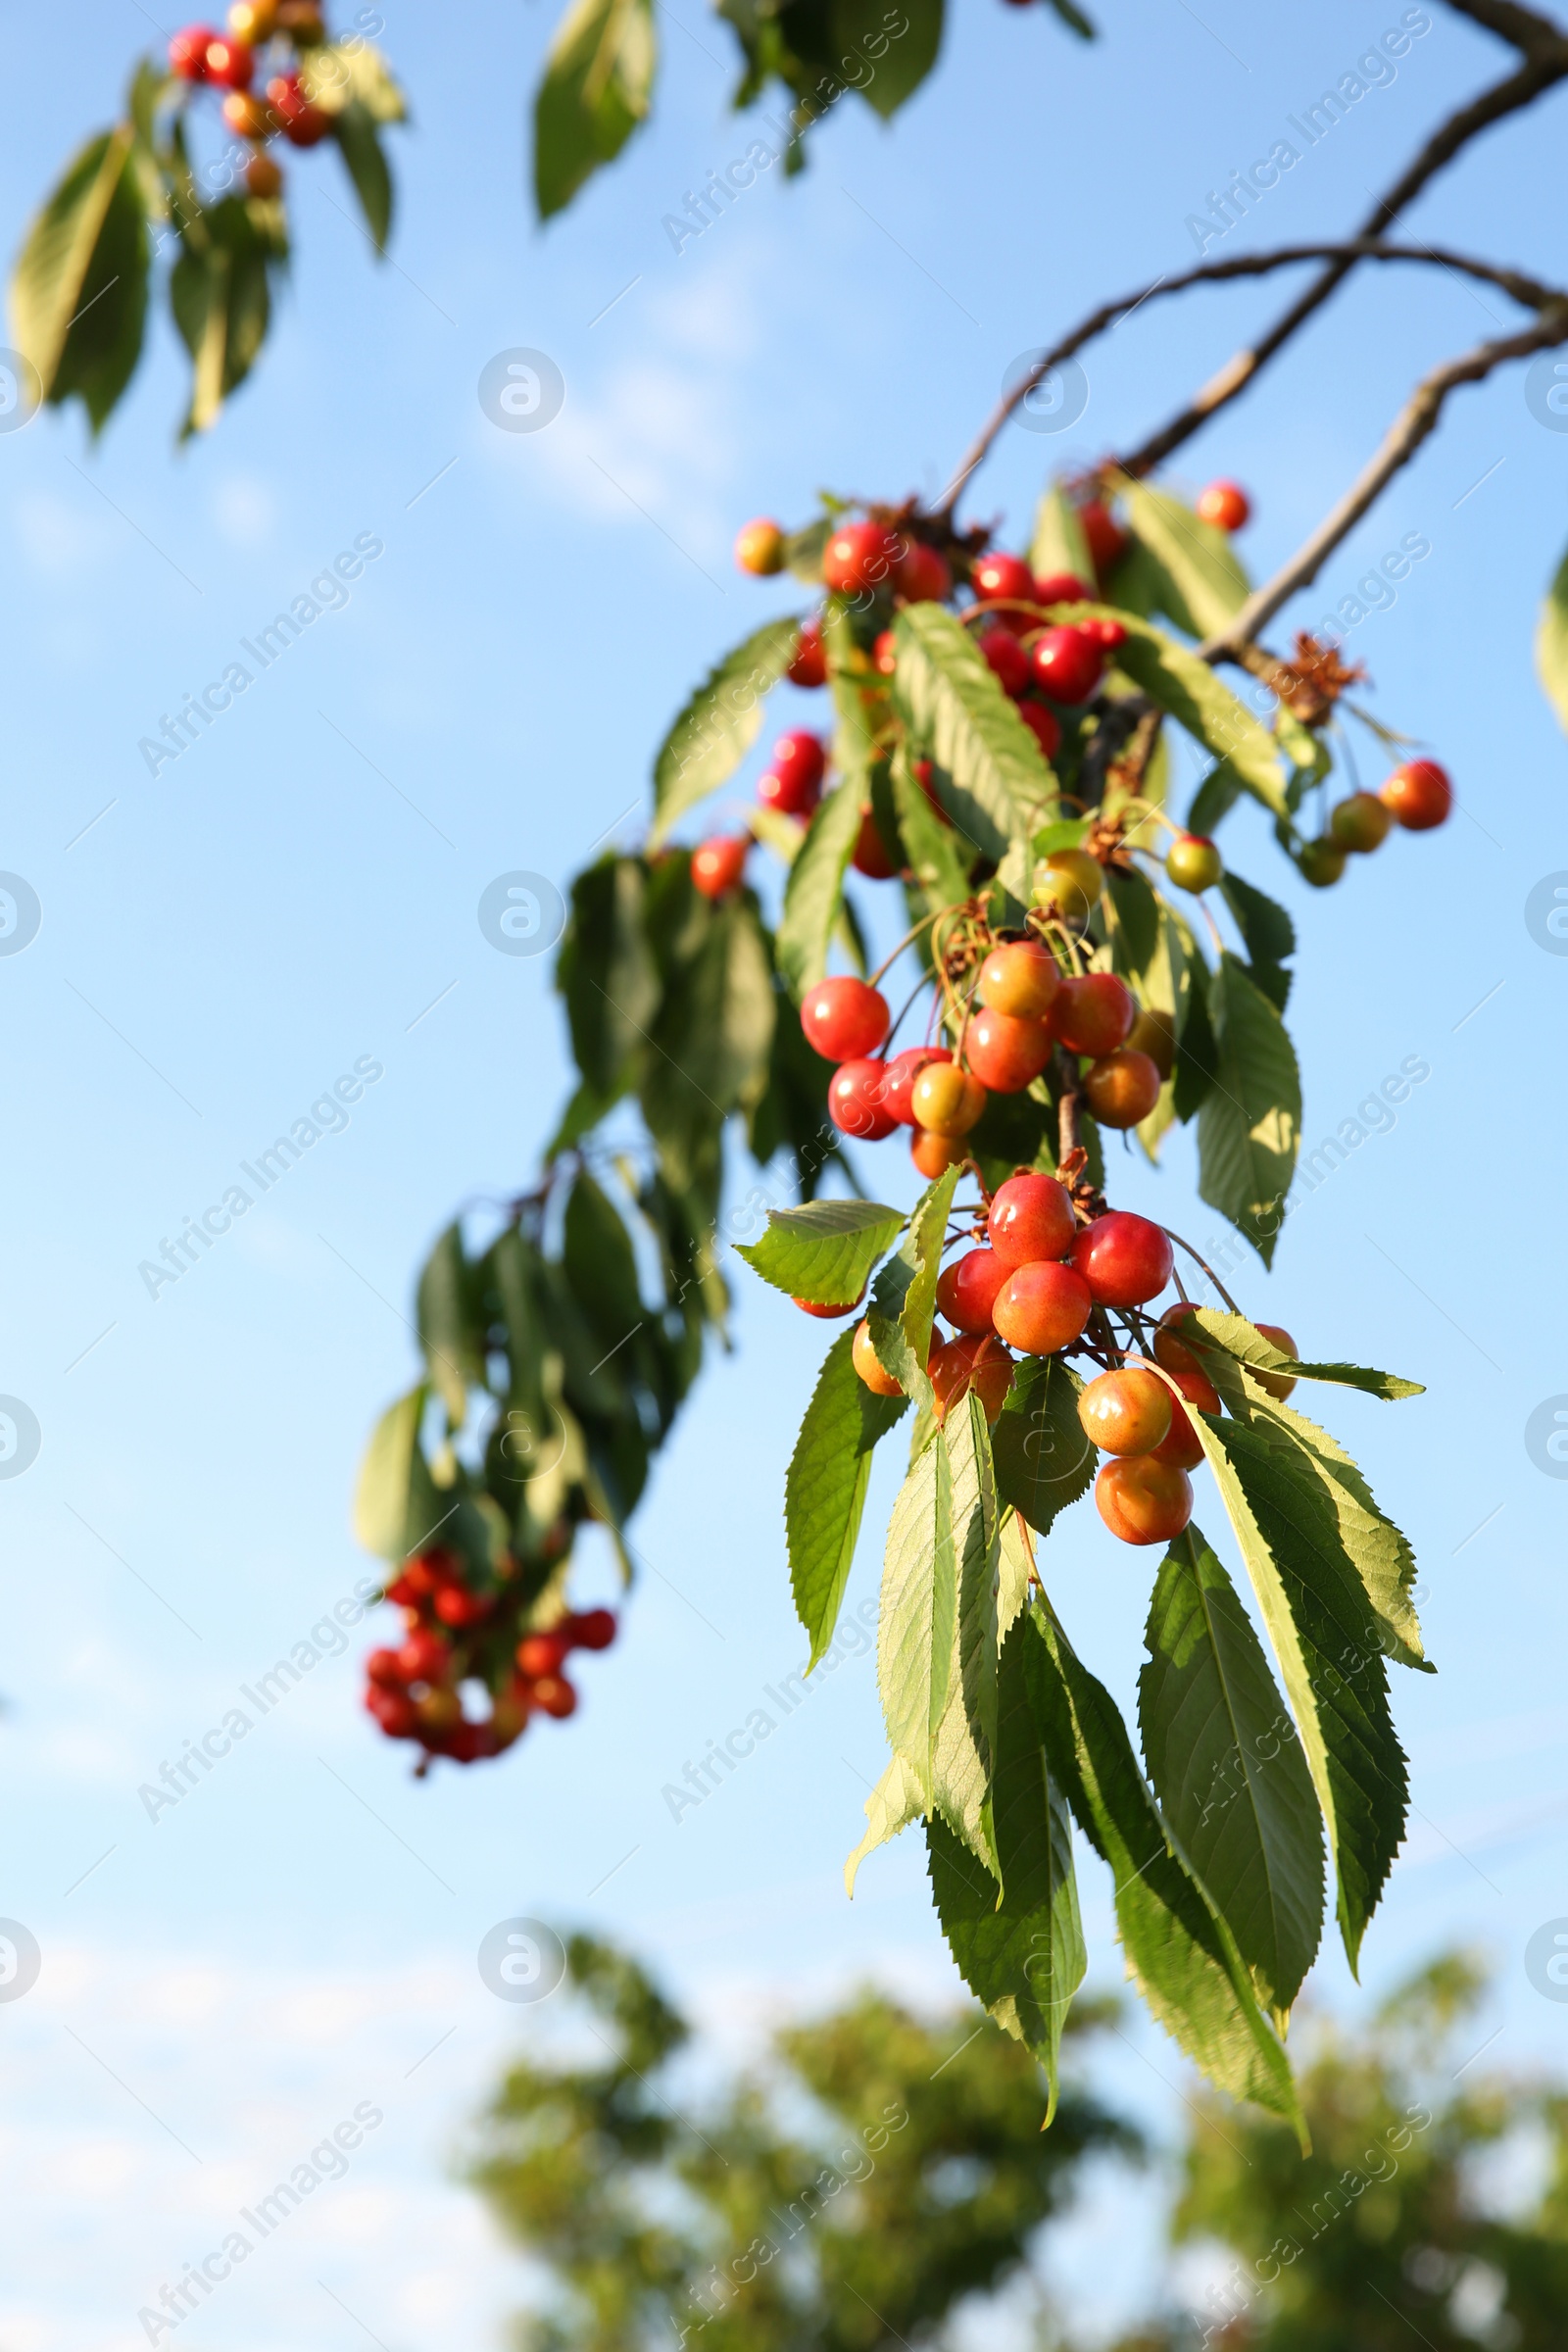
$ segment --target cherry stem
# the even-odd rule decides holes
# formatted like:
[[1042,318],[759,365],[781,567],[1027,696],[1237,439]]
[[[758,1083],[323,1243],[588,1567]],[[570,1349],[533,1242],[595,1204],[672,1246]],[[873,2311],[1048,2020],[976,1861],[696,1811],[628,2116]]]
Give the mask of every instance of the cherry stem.
[[942,914],[953,910],[949,908],[941,908],[925,915],[907,932],[891,953],[870,976],[867,985],[875,987],[903,952],[916,940],[922,931],[939,920]]
[[1205,1273],[1231,1311],[1242,1318],[1243,1312],[1213,1270],[1193,1247],[1171,1229],[1165,1227],[1166,1236],[1189,1253]]

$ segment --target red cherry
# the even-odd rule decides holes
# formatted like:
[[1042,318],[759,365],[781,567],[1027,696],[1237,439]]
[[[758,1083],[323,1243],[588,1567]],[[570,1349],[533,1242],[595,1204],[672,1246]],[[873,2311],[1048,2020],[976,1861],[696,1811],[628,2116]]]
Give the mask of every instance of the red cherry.
[[839,1063],[872,1054],[887,1036],[892,1014],[882,994],[852,975],[826,978],[808,992],[801,1008],[801,1024],[808,1041],[822,1057]]
[[455,1761],[464,1765],[488,1758],[496,1752],[495,1735],[489,1722],[463,1721],[452,1728],[444,1751]]
[[1169,1433],[1158,1446],[1151,1449],[1154,1459],[1184,1471],[1198,1467],[1204,1458],[1201,1441],[1185,1406],[1171,1397],[1171,1419]]
[[559,1675],[548,1675],[535,1681],[532,1696],[534,1705],[555,1718],[564,1720],[573,1713],[577,1704],[577,1692],[569,1681]]
[[1007,694],[1017,696],[1028,683],[1030,675],[1029,660],[1017,638],[1009,629],[998,626],[986,630],[977,641],[980,653]]
[[1105,617],[1088,619],[1078,625],[1107,652],[1114,652],[1126,642],[1127,632],[1125,625],[1117,619]]
[[1060,726],[1054,713],[1041,703],[1025,699],[1017,703],[1018,714],[1033,731],[1048,761],[1054,759],[1060,745]]
[[874,642],[872,650],[872,665],[881,676],[891,677],[896,674],[896,634],[890,629],[879,633]]
[[866,1141],[878,1141],[892,1133],[899,1122],[886,1108],[881,1098],[886,1066],[879,1058],[859,1057],[844,1061],[836,1070],[828,1086],[828,1114],[840,1131]]
[[449,1643],[431,1629],[417,1626],[409,1634],[398,1654],[405,1681],[438,1683],[448,1669],[452,1655]]
[[808,619],[801,628],[786,674],[791,683],[803,688],[818,688],[826,683],[826,660],[818,621]]
[[1121,1130],[1133,1128],[1150,1115],[1158,1101],[1162,1083],[1160,1073],[1151,1056],[1139,1051],[1124,1047],[1094,1062],[1083,1077],[1083,1089],[1092,1113],[1101,1125]]
[[898,870],[876,823],[871,804],[867,803],[863,807],[860,826],[852,859],[855,869],[870,879],[890,879]]
[[934,1348],[927,1367],[934,1391],[934,1417],[941,1426],[955,1405],[972,1387],[979,1396],[989,1424],[996,1420],[1011,1383],[1013,1359],[994,1335],[964,1335]]
[[959,1331],[976,1336],[992,1332],[994,1300],[1012,1268],[990,1248],[977,1248],[955,1259],[944,1269],[938,1284],[937,1298],[939,1311]]
[[962,1164],[967,1156],[968,1148],[965,1137],[918,1130],[911,1139],[910,1157],[917,1170],[930,1181],[935,1181],[951,1166]]
[[208,50],[221,38],[213,26],[196,24],[176,32],[170,41],[169,50],[170,69],[172,74],[191,82],[202,82],[208,78]]
[[546,1633],[527,1635],[518,1642],[515,1653],[516,1664],[521,1673],[531,1679],[558,1674],[572,1644],[563,1632],[551,1631]]
[[210,40],[206,60],[206,77],[210,82],[231,90],[248,90],[254,75],[255,58],[250,43],[232,36],[220,34]]
[[770,576],[781,570],[785,563],[785,535],[778,523],[771,518],[760,517],[749,522],[737,533],[733,553],[737,567],[755,576]]
[[792,1303],[811,1317],[818,1319],[840,1319],[857,1312],[863,1301],[864,1294],[863,1290],[858,1298],[846,1302],[825,1302],[813,1301],[798,1297],[792,1297]]
[[1170,1374],[1186,1402],[1204,1413],[1217,1416],[1222,1408],[1219,1394],[1202,1370],[1176,1370]]
[[994,1194],[989,1210],[988,1227],[991,1249],[1009,1270],[1028,1263],[1061,1259],[1067,1254],[1078,1229],[1069,1193],[1054,1177],[1026,1171],[1006,1180]]
[[1071,1250],[1072,1262],[1088,1285],[1096,1302],[1123,1309],[1147,1303],[1168,1285],[1173,1269],[1173,1248],[1163,1229],[1144,1217],[1127,1212],[1110,1211],[1077,1233]]
[[1034,600],[1034,578],[1027,564],[1019,557],[1002,552],[993,552],[979,558],[972,566],[970,577],[976,599],[982,601],[1002,599],[1029,602]]
[[1118,563],[1127,546],[1127,537],[1102,502],[1094,499],[1080,507],[1077,517],[1098,575],[1102,579]]
[[955,820],[943,805],[936,788],[932,761],[921,760],[912,763],[912,774],[917,785],[940,821],[951,829]]
[[1123,1457],[1154,1451],[1169,1434],[1174,1404],[1168,1388],[1156,1373],[1137,1364],[1102,1374],[1088,1383],[1078,1398],[1078,1416],[1085,1433],[1100,1449]]
[[858,1379],[876,1396],[895,1396],[904,1395],[900,1382],[887,1372],[876,1354],[870,1336],[868,1319],[864,1319],[857,1327],[852,1343],[852,1362]]
[[1197,1312],[1190,1302],[1179,1301],[1162,1312],[1153,1339],[1153,1353],[1157,1361],[1178,1380],[1184,1375],[1194,1375],[1204,1379],[1199,1359],[1178,1336],[1179,1327]]
[[1054,1048],[1051,1026],[1044,1020],[1013,1017],[986,1006],[970,1021],[964,1038],[965,1054],[973,1074],[988,1091],[1012,1095],[1023,1091],[1046,1067]]
[[1088,1321],[1094,1301],[1087,1283],[1070,1266],[1045,1260],[1014,1267],[997,1295],[993,1319],[998,1336],[1024,1352],[1037,1355],[1053,1354],[1080,1337]]
[[418,1717],[415,1703],[405,1691],[373,1688],[367,1691],[365,1703],[386,1737],[401,1739],[414,1738],[418,1728]]
[[1017,1018],[1042,1018],[1050,1012],[1060,987],[1061,974],[1054,956],[1040,941],[1033,938],[1002,944],[989,952],[980,968],[976,992],[982,1006]]
[[705,842],[693,853],[691,864],[692,883],[699,893],[714,902],[740,887],[748,855],[752,844],[750,835],[714,837]]
[[594,1651],[606,1650],[613,1642],[617,1629],[615,1615],[609,1608],[599,1607],[572,1616],[566,1620],[574,1646]]
[[1111,1533],[1127,1544],[1143,1545],[1169,1542],[1189,1524],[1194,1505],[1191,1484],[1184,1471],[1148,1453],[1112,1459],[1102,1466],[1096,1481],[1095,1499],[1102,1518]]
[[1137,1003],[1123,982],[1112,973],[1095,973],[1064,978],[1053,1008],[1052,1023],[1055,1036],[1072,1052],[1101,1057],[1114,1053],[1127,1040],[1137,1016]]
[[947,562],[938,551],[921,541],[911,540],[895,569],[895,586],[906,602],[936,601],[945,602],[952,593],[952,574]]
[[883,1107],[898,1123],[912,1127],[918,1124],[914,1116],[910,1099],[914,1082],[921,1069],[933,1061],[952,1061],[952,1053],[946,1048],[923,1047],[903,1051],[885,1065],[886,1072],[882,1095]]
[[[1297,1385],[1296,1377],[1257,1370],[1253,1376],[1266,1393],[1279,1401],[1286,1401]],[[1259,1321],[1254,1327],[1283,1353],[1299,1361],[1298,1349],[1291,1334],[1282,1327]]]
[[1085,630],[1072,625],[1062,625],[1045,629],[1029,651],[1035,681],[1055,701],[1069,706],[1087,702],[1099,684],[1104,665],[1103,648]]
[[1380,789],[1379,797],[1402,828],[1420,831],[1441,826],[1450,812],[1453,798],[1450,780],[1441,764],[1421,759],[1396,768]]
[[276,76],[268,82],[266,96],[279,120],[285,136],[295,146],[309,147],[318,142],[331,127],[330,117],[306,95],[297,72]]
[[773,747],[770,768],[759,779],[757,794],[760,803],[787,814],[808,815],[817,805],[826,762],[821,739],[808,730],[794,730],[780,737]]
[[459,1585],[450,1585],[437,1592],[433,1601],[433,1611],[441,1622],[456,1629],[479,1622],[492,1611],[493,1603],[489,1597],[470,1592]]
[[368,1654],[366,1664],[367,1679],[371,1685],[400,1690],[406,1680],[400,1652],[388,1647],[378,1647]]
[[852,596],[862,594],[892,582],[895,566],[904,553],[904,544],[895,532],[873,521],[867,520],[843,525],[828,537],[821,562],[824,584],[835,593]]
[[1241,487],[1233,481],[1221,478],[1207,485],[1196,501],[1196,512],[1200,518],[1228,532],[1234,532],[1245,526],[1250,515],[1250,503]]
[[1094,601],[1095,587],[1069,571],[1036,576],[1034,586],[1035,601],[1044,606],[1071,602]]

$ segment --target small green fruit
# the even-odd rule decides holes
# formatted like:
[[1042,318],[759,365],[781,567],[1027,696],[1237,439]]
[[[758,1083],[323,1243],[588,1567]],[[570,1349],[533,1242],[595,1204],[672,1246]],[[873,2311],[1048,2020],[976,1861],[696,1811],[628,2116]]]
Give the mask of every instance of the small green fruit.
[[1215,844],[1207,837],[1183,832],[1176,836],[1166,857],[1165,864],[1168,877],[1179,888],[1191,894],[1197,895],[1215,885],[1223,874],[1223,860]]
[[1347,863],[1348,852],[1326,837],[1304,844],[1299,859],[1299,868],[1305,880],[1315,888],[1330,888],[1342,878]]
[[1337,805],[1331,812],[1329,830],[1333,842],[1347,852],[1368,854],[1382,845],[1394,822],[1393,812],[1376,795],[1358,791]]

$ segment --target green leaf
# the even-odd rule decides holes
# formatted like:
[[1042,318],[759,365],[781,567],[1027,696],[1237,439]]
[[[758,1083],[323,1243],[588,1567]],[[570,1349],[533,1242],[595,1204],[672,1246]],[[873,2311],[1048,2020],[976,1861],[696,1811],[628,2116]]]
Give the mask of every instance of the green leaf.
[[353,104],[362,107],[375,124],[386,125],[407,120],[407,104],[382,52],[358,37],[350,43],[318,45],[301,52],[299,70],[305,92],[328,114],[339,114]]
[[461,1224],[455,1221],[440,1237],[420,1272],[416,1294],[416,1324],[430,1381],[443,1402],[450,1427],[461,1427],[466,1417],[468,1390],[483,1386],[485,1371],[482,1332],[479,1325],[475,1275],[465,1254]]
[[1211,836],[1246,789],[1229,760],[1220,759],[1201,780],[1190,807],[1187,819],[1187,830],[1205,836]]
[[739,1253],[762,1279],[789,1296],[823,1304],[846,1305],[859,1299],[871,1271],[906,1225],[905,1213],[878,1203],[834,1198],[769,1213],[766,1230],[758,1244],[737,1246]]
[[886,1541],[878,1634],[878,1681],[890,1747],[907,1764],[921,1790],[923,1809],[932,1803],[934,1735],[945,1702],[956,1638],[957,1556],[954,1538],[952,1469],[944,1434],[938,1429],[930,1446],[914,1461],[895,1501]]
[[1057,784],[1033,736],[957,619],[938,604],[920,603],[905,607],[895,621],[897,660],[893,698],[919,750],[927,747],[939,770],[942,799],[957,824],[982,854],[999,861],[1015,840],[1026,841],[1036,826],[1054,816]]
[[863,1807],[869,1826],[860,1843],[848,1858],[845,1865],[846,1893],[853,1898],[858,1866],[870,1852],[889,1840],[925,1812],[925,1798],[916,1776],[903,1756],[895,1755]]
[[1098,1465],[1097,1451],[1078,1419],[1077,1400],[1083,1383],[1060,1358],[1045,1357],[1021,1361],[991,1437],[1001,1496],[1040,1535],[1048,1534],[1055,1516],[1088,1491]]
[[1354,1972],[1361,1939],[1405,1831],[1406,1766],[1390,1715],[1382,1641],[1360,1577],[1347,1554],[1320,1473],[1281,1418],[1260,1408],[1248,1422],[1191,1414],[1240,1546],[1289,1697],[1328,1830],[1338,1882],[1338,1914],[1347,1954]]
[[455,1498],[440,1499],[419,1444],[419,1431],[429,1392],[422,1382],[388,1408],[376,1425],[362,1464],[354,1508],[354,1530],[358,1541],[368,1550],[399,1566],[421,1543],[428,1541],[456,1507]]
[[850,82],[883,120],[889,120],[930,74],[940,51],[944,19],[943,0],[900,0],[905,29],[890,38],[890,15],[883,0],[835,0],[826,13],[828,35],[826,55],[820,60],[803,46],[797,32],[802,21],[816,22],[821,12],[808,0],[798,6],[783,6],[778,15],[787,42],[806,60],[842,78],[851,60],[862,58],[871,66],[867,78]]
[[555,984],[565,1003],[574,1056],[596,1102],[592,1125],[631,1084],[646,1051],[662,998],[660,977],[644,924],[646,878],[641,859],[610,855],[581,872],[572,885],[569,919],[557,961]]
[[1296,952],[1297,942],[1294,924],[1288,912],[1265,894],[1227,869],[1220,882],[1221,892],[1242,935],[1250,961],[1254,965],[1277,964]]
[[333,129],[364,214],[367,226],[377,251],[384,254],[391,225],[394,187],[373,116],[361,100],[353,100],[334,117]]
[[1082,39],[1092,40],[1098,37],[1096,27],[1091,20],[1075,5],[1075,0],[1049,0],[1049,4],[1061,22]]
[[1344,1363],[1304,1364],[1285,1354],[1246,1318],[1203,1307],[1198,1310],[1198,1320],[1204,1333],[1240,1362],[1270,1372],[1355,1388],[1384,1400],[1396,1400],[1426,1393],[1423,1386],[1378,1370]]
[[797,999],[824,976],[829,946],[841,910],[844,880],[858,840],[861,818],[860,794],[848,780],[820,801],[786,881],[783,914],[775,940],[778,963]]
[[654,774],[656,807],[648,837],[651,850],[662,845],[677,818],[727,780],[739,764],[760,729],[764,699],[788,667],[799,631],[798,620],[783,618],[764,623],[717,664],[677,716],[657,756]]
[[1114,657],[1118,667],[1217,758],[1227,760],[1238,782],[1277,817],[1287,813],[1276,742],[1199,656],[1137,616],[1105,607],[1073,608],[1080,614],[1090,611],[1122,620],[1128,635]]
[[1118,481],[1131,530],[1161,567],[1175,593],[1163,606],[1175,625],[1201,639],[1220,634],[1250,593],[1250,582],[1226,533],[1201,519],[1178,498],[1123,476]]
[[960,1170],[952,1167],[926,1189],[912,1211],[901,1250],[883,1266],[875,1282],[869,1324],[873,1348],[884,1366],[922,1406],[930,1404],[931,1393],[926,1368],[946,1229]]
[[1555,574],[1541,612],[1535,646],[1538,672],[1542,684],[1564,728],[1568,730],[1568,557],[1564,558]]
[[825,514],[800,530],[786,535],[784,543],[785,568],[808,585],[820,585],[822,559],[827,540],[835,526],[835,515]]
[[567,1198],[563,1226],[563,1266],[574,1298],[593,1333],[596,1348],[619,1363],[629,1379],[638,1370],[638,1352],[628,1345],[649,1325],[649,1314],[642,1296],[634,1245],[623,1218],[588,1170],[579,1166]]
[[1161,1565],[1145,1633],[1149,1657],[1140,1674],[1139,1723],[1150,1777],[1170,1829],[1224,1918],[1276,2017],[1289,2013],[1320,1942],[1324,1901],[1322,1820],[1301,1747],[1253,1628],[1223,1567],[1197,1527],[1191,1525],[1172,1544]]
[[926,910],[933,910],[959,903],[969,894],[968,869],[959,850],[959,838],[954,826],[943,821],[912,774],[906,743],[900,742],[891,763],[891,784],[900,834],[907,863],[923,896]]
[[571,0],[556,31],[534,102],[534,187],[539,218],[545,220],[564,208],[597,168],[614,159],[648,112],[658,54],[651,0]]
[[1042,1658],[1035,1698],[1047,1754],[1081,1828],[1112,1872],[1116,1916],[1128,1965],[1152,2012],[1215,2084],[1234,2098],[1249,2098],[1291,2121],[1305,2146],[1304,2127],[1284,2051],[1260,2009],[1250,1976],[1229,1929],[1200,1884],[1169,1845],[1164,1824],[1143,1780],[1119,1711],[1107,1690],[1081,1665],[1053,1618],[1036,1615]]
[[1058,485],[1053,484],[1039,500],[1028,561],[1032,571],[1040,577],[1068,572],[1089,583],[1095,579],[1095,569],[1076,507],[1065,496]]
[[662,1152],[669,1154],[671,1174],[682,1184],[695,1180],[706,1155],[716,1152],[718,1132],[730,1110],[753,1108],[766,1091],[778,1003],[770,960],[754,903],[741,899],[710,908],[695,954],[676,968],[652,1033],[640,1079],[640,1102]]
[[270,323],[270,302],[268,269],[277,250],[257,222],[260,210],[236,197],[229,197],[181,221],[182,250],[170,276],[170,298],[175,322],[193,363],[192,394],[181,439],[211,428],[229,394],[245,379],[259,353]]
[[1218,1055],[1208,1005],[1214,980],[1190,930],[1166,907],[1164,921],[1167,946],[1173,960],[1179,956],[1184,977],[1178,1004],[1178,1038],[1173,1089],[1175,1115],[1185,1123],[1197,1114],[1213,1084]]
[[933,1679],[933,1700],[938,1708],[932,1754],[932,1800],[956,1833],[990,1867],[996,1863],[992,1795],[998,1713],[1000,1510],[985,1413],[979,1396],[970,1391],[950,1416],[943,1432],[951,1474],[952,1540],[955,1551],[956,1617],[953,1653],[945,1677]]
[[808,1672],[815,1666],[831,1642],[852,1562],[868,1485],[873,1448],[906,1409],[907,1397],[878,1397],[861,1382],[851,1360],[854,1332],[840,1333],[827,1355],[800,1431],[786,1478],[785,1521],[792,1589],[799,1617],[812,1643]]
[[1151,885],[1140,871],[1110,866],[1103,871],[1111,919],[1112,969],[1119,975],[1141,979],[1155,955],[1159,941],[1159,904]]
[[1293,1181],[1299,1139],[1300,1090],[1296,1054],[1279,1013],[1237,958],[1226,952],[1211,984],[1208,1008],[1215,1041],[1215,1076],[1199,1111],[1200,1196],[1237,1226],[1269,1265],[1281,1227],[1285,1200]]
[[29,227],[12,279],[10,327],[17,346],[36,369],[45,399],[57,405],[74,395],[81,398],[94,432],[101,428],[126,385],[141,353],[149,263],[145,202],[134,159],[136,140],[130,124],[122,124],[82,147]]

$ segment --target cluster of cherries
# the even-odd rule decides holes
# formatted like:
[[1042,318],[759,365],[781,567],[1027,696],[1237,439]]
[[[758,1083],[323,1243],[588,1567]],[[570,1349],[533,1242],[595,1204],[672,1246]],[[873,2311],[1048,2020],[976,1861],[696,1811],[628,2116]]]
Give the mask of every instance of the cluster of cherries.
[[[956,1335],[947,1339],[935,1325],[928,1366],[938,1422],[972,1389],[993,1425],[1013,1380],[1016,1356],[1055,1356],[1091,1335],[1091,1353],[1123,1355],[1104,1309],[1122,1313],[1135,1343],[1142,1341],[1142,1309],[1167,1287],[1173,1275],[1173,1244],[1162,1227],[1137,1214],[1105,1209],[1082,1216],[1066,1184],[1043,1173],[1019,1172],[1000,1186],[987,1204],[984,1243],[951,1261],[940,1276],[936,1303]],[[1089,1382],[1080,1395],[1077,1411],[1085,1433],[1107,1458],[1096,1478],[1096,1507],[1112,1534],[1130,1544],[1167,1543],[1188,1524],[1194,1506],[1189,1471],[1202,1459],[1202,1446],[1187,1408],[1217,1415],[1222,1400],[1180,1332],[1193,1306],[1182,1299],[1162,1313],[1152,1333],[1153,1363],[1123,1360]],[[884,1396],[902,1393],[874,1351],[867,1320],[854,1334],[853,1362],[864,1386]],[[1286,1375],[1258,1374],[1264,1388],[1282,1400],[1296,1384]],[[1282,1328],[1261,1323],[1256,1328],[1293,1358],[1296,1344]],[[839,1317],[856,1310],[853,1305],[807,1310]]]
[[1350,854],[1369,854],[1379,848],[1395,825],[1420,833],[1443,824],[1451,810],[1453,796],[1449,775],[1437,762],[1423,759],[1401,764],[1393,771],[1376,794],[1359,789],[1337,804],[1330,813],[1327,834],[1306,844],[1301,854],[1301,869],[1308,882],[1318,887],[1330,887],[1342,877]]
[[[852,976],[830,976],[807,992],[801,1010],[802,1031],[816,1053],[838,1065],[828,1087],[829,1115],[841,1132],[867,1141],[882,1140],[903,1126],[912,1129],[911,1157],[921,1173],[931,1179],[967,1157],[967,1138],[984,1111],[989,1094],[1019,1094],[1041,1075],[1058,1046],[1090,1061],[1078,1084],[1096,1119],[1105,1126],[1128,1129],[1150,1115],[1174,1054],[1170,1017],[1145,1011],[1118,976],[1101,972],[1063,976],[1050,949],[1030,935],[994,946],[980,964],[974,992],[979,1004],[960,1029],[958,1059],[949,1048],[926,1044],[886,1058],[878,1052],[888,1038],[891,1011],[880,990]],[[1069,852],[1054,891],[1056,906],[1077,886],[1078,864],[1100,870],[1083,853]]]
[[246,167],[246,186],[253,197],[271,200],[282,191],[282,173],[274,159],[264,151],[266,142],[277,133],[301,149],[315,145],[331,129],[331,117],[307,95],[297,67],[285,65],[266,79],[264,96],[255,92],[259,49],[275,39],[291,42],[297,51],[320,45],[327,38],[320,9],[313,0],[237,0],[228,10],[224,32],[204,24],[189,25],[172,36],[169,52],[171,72],[186,81],[223,90],[222,117],[230,129],[252,143],[254,151]]
[[387,1738],[418,1740],[428,1755],[445,1755],[464,1765],[499,1754],[517,1740],[535,1711],[563,1720],[575,1712],[577,1691],[563,1670],[572,1649],[603,1650],[613,1642],[617,1624],[612,1612],[603,1607],[564,1615],[547,1630],[525,1634],[516,1645],[514,1670],[492,1698],[490,1714],[479,1719],[466,1715],[460,1689],[469,1662],[464,1635],[483,1625],[495,1610],[495,1597],[474,1592],[465,1580],[461,1561],[439,1546],[412,1557],[386,1589],[386,1598],[404,1608],[407,1629],[401,1645],[371,1650],[367,1661],[366,1706]]

